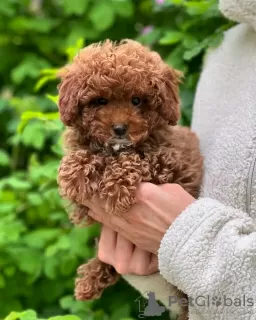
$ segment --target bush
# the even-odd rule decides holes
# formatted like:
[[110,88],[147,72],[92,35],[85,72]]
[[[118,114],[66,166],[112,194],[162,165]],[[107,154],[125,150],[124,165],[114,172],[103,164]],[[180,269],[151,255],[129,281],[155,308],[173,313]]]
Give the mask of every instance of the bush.
[[[75,228],[69,223],[65,210],[65,204],[59,197],[56,183],[57,169],[62,152],[60,138],[63,128],[58,119],[56,103],[56,70],[70,60],[82,45],[108,38],[119,40],[123,38],[134,38],[158,51],[169,64],[183,71],[185,75],[185,81],[181,87],[182,107],[182,124],[186,125],[190,124],[192,102],[205,51],[210,47],[216,47],[221,40],[224,31],[232,25],[221,17],[217,9],[217,0],[188,1],[178,0],[97,0],[1,0],[0,5],[0,116],[0,204],[0,320],[13,310],[18,312],[30,308],[36,310],[41,319],[69,313],[75,316],[49,318],[53,320],[77,320],[76,316],[82,319],[126,319],[138,316],[138,307],[134,301],[139,295],[123,281],[106,291],[102,298],[97,301],[83,303],[75,301],[73,297],[74,278],[77,266],[94,254],[94,238],[98,233],[97,226],[86,229]],[[4,320],[37,320],[36,312],[31,311],[20,313],[12,313]]]

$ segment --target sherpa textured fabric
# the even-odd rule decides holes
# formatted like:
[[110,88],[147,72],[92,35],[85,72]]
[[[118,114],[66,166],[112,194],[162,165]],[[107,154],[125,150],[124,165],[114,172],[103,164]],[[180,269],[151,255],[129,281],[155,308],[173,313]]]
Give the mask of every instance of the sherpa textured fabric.
[[[227,31],[222,45],[208,54],[198,87],[195,102],[192,128],[200,138],[202,152],[205,158],[205,175],[200,199],[186,209],[169,228],[162,240],[159,252],[159,269],[163,278],[185,292],[190,297],[189,320],[239,320],[256,319],[256,126],[256,0],[220,0],[220,9],[229,19],[242,23]],[[133,276],[128,279],[133,285],[142,291],[151,290],[167,305],[172,285],[165,286],[159,274],[142,278]]]

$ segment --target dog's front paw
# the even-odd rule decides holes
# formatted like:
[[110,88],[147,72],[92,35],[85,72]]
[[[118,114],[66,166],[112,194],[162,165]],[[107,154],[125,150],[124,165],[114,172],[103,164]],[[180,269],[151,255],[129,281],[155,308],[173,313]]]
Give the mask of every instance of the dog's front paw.
[[143,164],[139,156],[135,154],[121,154],[116,158],[109,158],[102,179],[100,183],[99,192],[101,199],[103,199],[105,203],[105,209],[108,213],[117,215],[122,214],[128,211],[131,206],[135,203],[135,199],[136,189],[140,182],[142,181],[144,169],[142,168]]
[[104,159],[98,156],[90,154],[87,150],[79,150],[70,153],[70,154],[64,157],[59,168],[58,177],[58,182],[60,189],[61,195],[75,202],[82,204],[84,200],[85,200],[95,194],[98,189],[98,185],[101,173],[102,168],[104,167]]

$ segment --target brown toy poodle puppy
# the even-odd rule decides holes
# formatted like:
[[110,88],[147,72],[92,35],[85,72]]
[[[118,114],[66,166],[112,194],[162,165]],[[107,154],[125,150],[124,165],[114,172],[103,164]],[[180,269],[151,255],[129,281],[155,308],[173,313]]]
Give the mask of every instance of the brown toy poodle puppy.
[[[174,183],[179,184],[193,196],[197,198],[202,176],[202,158],[199,151],[199,145],[196,135],[187,128],[176,126],[180,114],[178,89],[180,73],[174,70],[164,63],[158,54],[132,40],[124,40],[117,44],[110,41],[91,45],[82,50],[75,58],[72,64],[66,67],[61,74],[62,81],[59,86],[59,108],[61,119],[68,128],[65,138],[67,153],[60,164],[58,181],[62,195],[72,201],[76,207],[71,217],[74,223],[79,224],[87,219],[87,223],[91,223],[87,216],[88,209],[83,204],[86,199],[96,196],[104,200],[106,212],[111,215],[124,215],[135,202],[136,187],[143,181],[151,182],[155,184]],[[77,269],[80,276],[76,283],[76,297],[81,300],[98,298],[106,287],[116,282],[118,275],[112,266],[104,264],[96,258]]]

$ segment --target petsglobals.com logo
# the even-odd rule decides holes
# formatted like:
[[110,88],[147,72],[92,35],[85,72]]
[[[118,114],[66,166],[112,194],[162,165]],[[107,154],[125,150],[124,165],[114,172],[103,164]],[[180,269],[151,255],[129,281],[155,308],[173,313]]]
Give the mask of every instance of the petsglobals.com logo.
[[242,307],[240,306],[246,307],[250,307],[254,306],[255,302],[253,298],[245,296],[244,294],[242,297],[230,297],[225,295],[221,296],[212,296],[205,295],[207,296],[201,296],[184,298],[180,298],[176,296],[169,296],[169,305],[170,307],[177,304],[181,306],[188,306],[186,305],[197,307],[213,307],[211,306],[220,307],[220,306],[227,307]]

